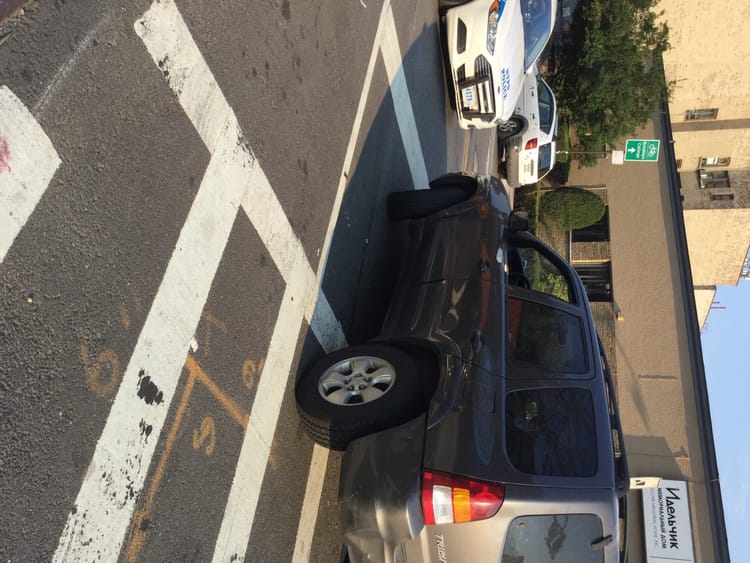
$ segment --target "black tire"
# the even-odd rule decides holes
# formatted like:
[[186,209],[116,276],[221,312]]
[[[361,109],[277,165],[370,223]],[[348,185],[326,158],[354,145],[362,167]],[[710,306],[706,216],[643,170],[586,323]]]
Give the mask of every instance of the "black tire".
[[388,212],[391,219],[395,221],[425,217],[432,214],[462,202],[469,198],[465,189],[458,187],[443,187],[439,189],[428,189],[391,192],[388,197]]
[[[401,350],[382,345],[355,346],[334,352],[322,358],[303,374],[297,383],[295,391],[297,407],[302,425],[310,437],[322,446],[338,450],[344,450],[352,440],[376,432],[402,424],[424,412],[427,402],[427,388],[411,357]],[[324,396],[319,384],[325,379],[330,380],[331,372],[340,377],[347,371],[343,365],[349,360],[355,360],[354,365],[360,368],[368,363],[361,358],[375,359],[375,367],[381,366],[381,377],[392,372],[392,377],[386,391],[378,387],[382,394],[376,399],[360,403],[352,401],[345,405]],[[357,380],[363,382],[367,372],[361,369],[349,370],[355,389]],[[385,368],[382,364],[391,364]],[[334,394],[329,390],[329,397]],[[356,377],[358,373],[363,377]]]
[[506,139],[513,136],[517,134],[522,130],[523,126],[523,122],[519,119],[515,117],[511,117],[509,120],[499,124],[497,127],[498,138],[502,139]]

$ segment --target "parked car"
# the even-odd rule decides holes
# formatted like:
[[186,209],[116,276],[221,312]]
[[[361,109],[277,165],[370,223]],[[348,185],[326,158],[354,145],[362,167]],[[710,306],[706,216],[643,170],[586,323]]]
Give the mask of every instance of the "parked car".
[[629,480],[612,381],[597,335],[583,284],[567,262],[528,232],[524,214],[511,211],[506,191],[498,179],[486,176],[446,175],[432,182],[429,190],[390,193],[388,210],[394,219],[411,219],[406,259],[380,334],[374,341],[334,352],[320,359],[298,378],[295,393],[302,425],[314,440],[327,447],[346,450],[342,459],[339,500],[345,560],[376,562],[606,562],[619,560],[624,507]]
[[510,119],[521,91],[525,74],[529,72],[549,40],[554,24],[558,0],[439,0],[439,7],[445,38],[444,53],[448,57],[447,76],[455,102],[460,128],[490,128]]
[[505,174],[511,187],[534,184],[547,175],[555,164],[557,132],[558,125],[556,100],[553,92],[535,67],[526,75],[522,92],[518,99],[514,114],[508,121],[498,126],[498,145],[502,152]]

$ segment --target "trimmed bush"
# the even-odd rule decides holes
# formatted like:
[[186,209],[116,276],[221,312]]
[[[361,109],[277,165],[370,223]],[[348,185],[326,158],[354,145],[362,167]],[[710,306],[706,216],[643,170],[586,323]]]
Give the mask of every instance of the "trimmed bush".
[[605,204],[601,197],[594,193],[583,189],[568,187],[546,192],[541,199],[540,208],[540,219],[546,223],[553,223],[565,230],[581,229],[595,223],[601,219],[605,212]]

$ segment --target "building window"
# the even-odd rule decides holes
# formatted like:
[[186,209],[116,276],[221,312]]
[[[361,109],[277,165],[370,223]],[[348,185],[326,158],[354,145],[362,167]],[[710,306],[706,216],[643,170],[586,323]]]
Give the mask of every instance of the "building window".
[[610,240],[609,233],[608,206],[606,206],[604,215],[598,222],[582,229],[574,230],[571,233],[571,242],[605,242]]
[[699,168],[698,172],[700,188],[730,188],[729,174],[728,171],[706,171]]
[[691,120],[716,119],[718,115],[718,108],[703,108],[699,109],[687,110],[685,114],[685,120]]
[[731,157],[701,157],[699,166],[700,168],[707,167],[720,167],[729,166],[731,161]]
[[611,262],[602,262],[604,263],[582,264],[574,264],[575,269],[584,284],[589,301],[594,302],[612,302],[612,289],[611,266]]
[[676,159],[676,168],[679,169],[682,167],[682,159]]
[[733,201],[734,199],[734,194],[730,193],[710,193],[710,197],[711,201]]

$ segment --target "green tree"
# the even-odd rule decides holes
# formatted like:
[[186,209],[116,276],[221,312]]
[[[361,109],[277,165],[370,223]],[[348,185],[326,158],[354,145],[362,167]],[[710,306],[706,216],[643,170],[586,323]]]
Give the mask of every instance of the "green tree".
[[583,189],[569,187],[547,192],[543,195],[540,204],[540,215],[542,222],[551,222],[566,230],[580,229],[593,224],[600,220],[605,212],[605,204],[601,197],[594,193]]
[[[606,143],[613,143],[631,134],[650,119],[667,90],[661,65],[661,55],[668,47],[668,27],[653,10],[659,0],[580,0],[575,11],[570,30],[558,59],[555,71],[550,78],[553,89],[556,93],[563,118],[574,126],[581,144],[572,149],[586,151],[601,151]],[[597,155],[580,155],[581,165],[594,165]]]

